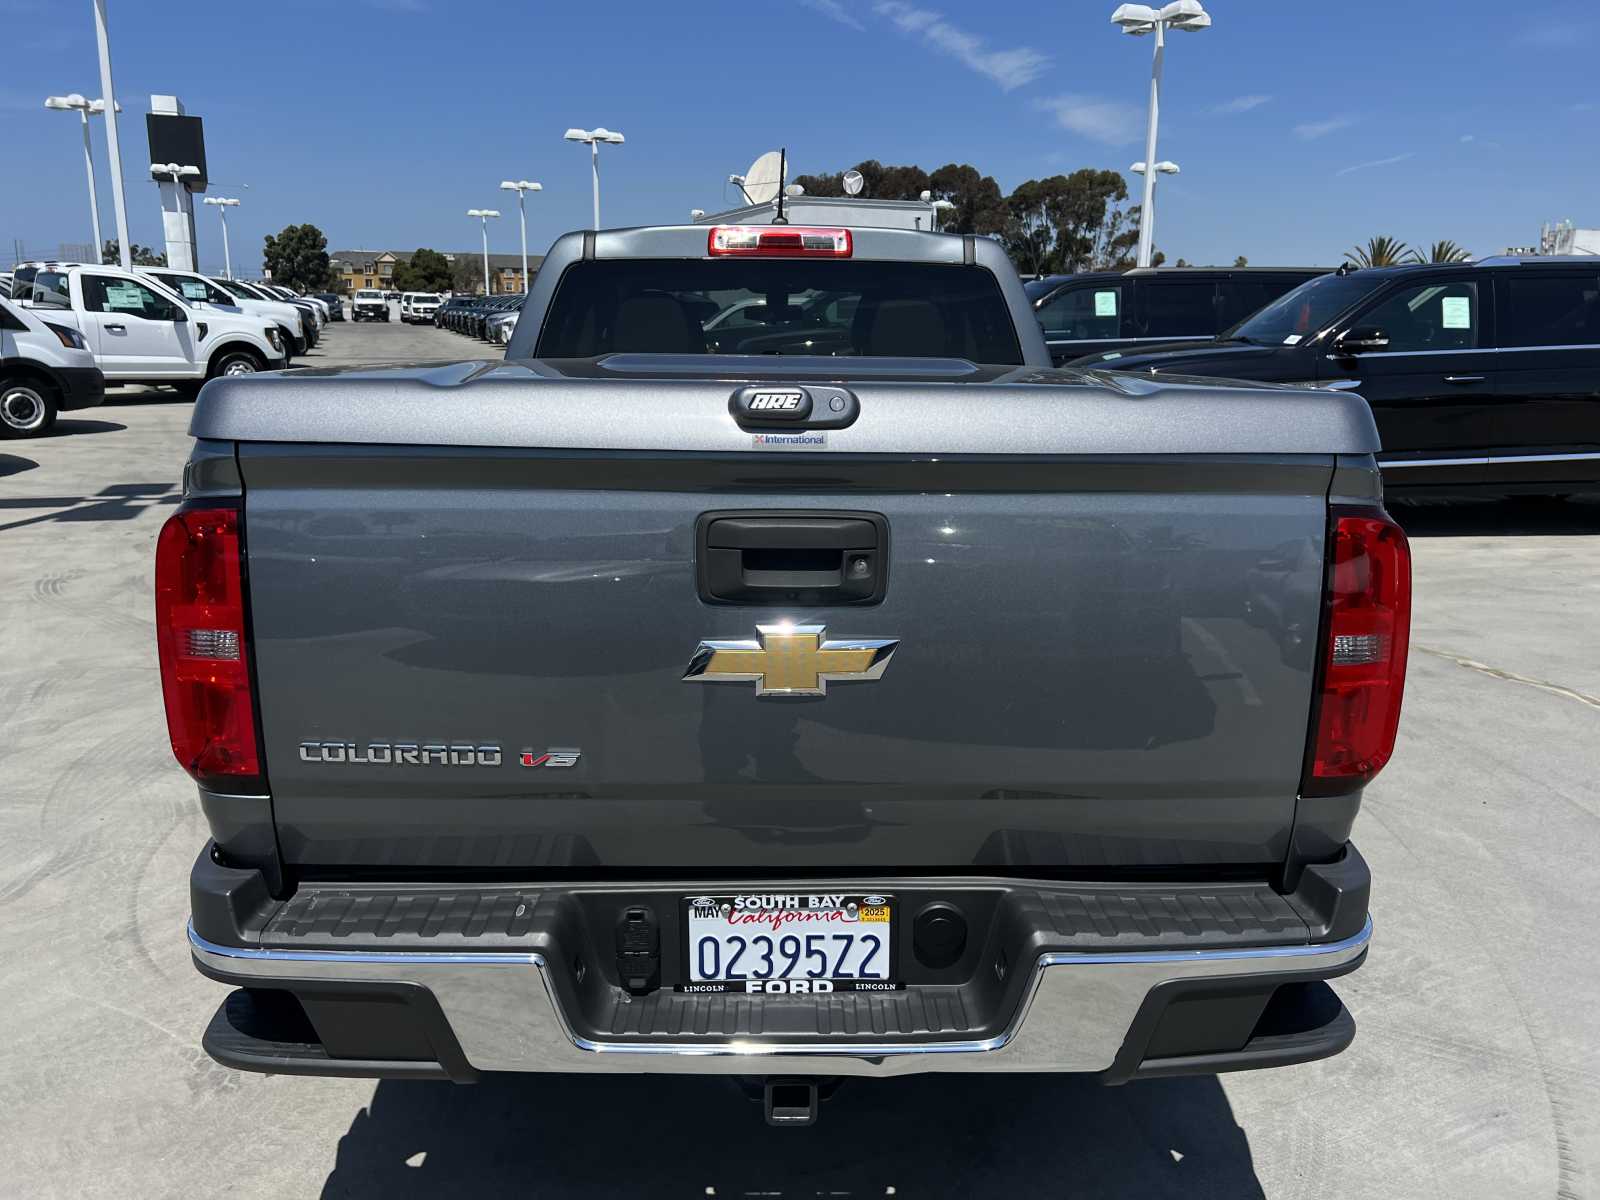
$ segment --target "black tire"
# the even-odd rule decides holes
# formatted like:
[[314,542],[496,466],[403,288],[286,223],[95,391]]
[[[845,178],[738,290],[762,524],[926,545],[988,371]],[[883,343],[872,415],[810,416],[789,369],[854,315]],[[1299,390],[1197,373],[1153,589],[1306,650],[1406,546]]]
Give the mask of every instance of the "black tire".
[[0,380],[0,439],[20,439],[39,436],[48,431],[55,422],[58,412],[58,401],[54,387],[36,376],[27,373]]
[[266,369],[265,362],[257,352],[247,347],[234,347],[221,350],[213,359],[208,369],[207,378],[212,379],[226,376],[256,373]]

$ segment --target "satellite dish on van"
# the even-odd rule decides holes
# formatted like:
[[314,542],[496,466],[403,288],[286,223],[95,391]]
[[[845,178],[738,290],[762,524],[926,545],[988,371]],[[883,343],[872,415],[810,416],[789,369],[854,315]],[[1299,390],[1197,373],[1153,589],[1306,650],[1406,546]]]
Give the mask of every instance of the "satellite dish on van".
[[779,194],[781,183],[782,157],[780,151],[773,150],[757,158],[745,174],[744,190],[751,204],[765,204],[775,199]]
[[860,194],[864,186],[864,177],[861,172],[851,169],[844,173],[842,179],[842,186],[847,195],[854,196]]

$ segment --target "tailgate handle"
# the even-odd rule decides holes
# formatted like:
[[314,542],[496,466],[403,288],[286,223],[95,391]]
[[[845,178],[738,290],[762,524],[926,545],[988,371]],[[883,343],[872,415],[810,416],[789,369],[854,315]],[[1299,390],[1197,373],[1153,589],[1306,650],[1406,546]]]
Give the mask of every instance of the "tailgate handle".
[[702,514],[697,529],[697,574],[701,599],[715,604],[766,604],[795,601],[813,604],[871,604],[883,599],[887,568],[887,521],[880,513],[723,512]]

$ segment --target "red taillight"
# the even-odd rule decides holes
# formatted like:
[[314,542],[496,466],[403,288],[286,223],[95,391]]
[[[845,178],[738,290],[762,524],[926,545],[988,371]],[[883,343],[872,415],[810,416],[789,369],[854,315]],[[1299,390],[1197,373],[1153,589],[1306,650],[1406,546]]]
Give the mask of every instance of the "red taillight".
[[1330,531],[1327,610],[1320,654],[1313,749],[1301,794],[1314,796],[1346,793],[1366,784],[1384,767],[1394,750],[1408,654],[1411,596],[1410,558],[1407,538],[1399,526],[1379,510],[1335,510]]
[[239,512],[228,508],[197,508],[176,512],[163,526],[157,543],[155,584],[157,638],[164,699],[172,748],[180,764],[201,783],[236,791],[245,786],[260,787],[260,768],[250,683]]
[[718,226],[711,229],[708,238],[708,254],[712,256],[740,256],[773,257],[805,256],[843,258],[851,257],[853,250],[852,234],[848,229],[789,226]]

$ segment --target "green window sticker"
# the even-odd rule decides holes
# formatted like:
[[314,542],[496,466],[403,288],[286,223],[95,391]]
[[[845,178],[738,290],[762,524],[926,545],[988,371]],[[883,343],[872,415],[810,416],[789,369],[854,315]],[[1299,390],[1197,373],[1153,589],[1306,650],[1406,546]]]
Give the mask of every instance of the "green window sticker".
[[1117,313],[1117,292],[1112,290],[1094,292],[1094,316],[1099,317],[1115,317]]
[[1442,300],[1442,327],[1446,329],[1471,329],[1470,299],[1464,296],[1444,296]]
[[180,285],[181,293],[186,299],[203,301],[207,299],[207,291],[205,285],[197,282],[189,281],[181,281]]

